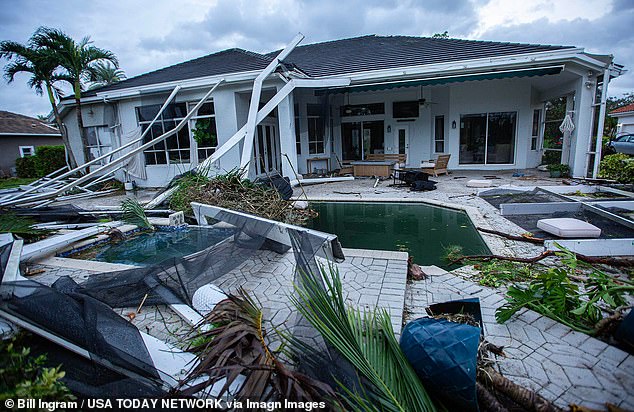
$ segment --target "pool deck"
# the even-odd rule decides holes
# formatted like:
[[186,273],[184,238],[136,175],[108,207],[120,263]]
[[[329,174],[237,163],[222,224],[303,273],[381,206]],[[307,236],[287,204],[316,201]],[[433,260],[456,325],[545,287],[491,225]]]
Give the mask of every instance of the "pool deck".
[[[431,304],[452,300],[479,297],[481,302],[486,338],[492,343],[504,346],[507,357],[498,359],[498,368],[506,377],[519,384],[534,390],[561,407],[566,407],[572,403],[604,411],[606,401],[627,410],[634,410],[634,356],[604,342],[574,331],[561,324],[530,310],[523,310],[503,325],[495,321],[495,310],[504,303],[504,296],[499,290],[482,286],[470,279],[470,267],[461,268],[450,272],[433,266],[422,268],[430,277],[422,281],[414,281],[407,284],[405,304],[405,321],[426,315],[425,308]],[[349,182],[341,182],[302,187],[304,192],[295,188],[296,199],[315,201],[417,202],[463,210],[468,214],[475,226],[518,235],[526,231],[502,216],[499,210],[475,194],[478,189],[466,187],[466,181],[473,179],[483,179],[489,172],[456,172],[430,179],[438,182],[437,190],[425,192],[412,192],[407,188],[391,186],[392,179],[381,181],[374,187],[376,179],[362,178]],[[527,257],[537,255],[543,251],[543,246],[509,240],[498,236],[480,233],[492,253],[501,255]],[[550,186],[562,184],[562,179],[550,179],[545,172],[531,170],[523,172],[534,177],[512,177],[513,172],[491,172],[499,178],[492,180],[494,187]]]
[[[371,309],[378,307],[389,310],[395,332],[399,335],[404,322],[424,315],[428,304],[469,297],[480,297],[486,338],[493,343],[504,346],[507,357],[498,359],[498,367],[503,374],[519,384],[535,390],[561,407],[574,403],[593,408],[603,409],[606,401],[634,411],[634,357],[606,343],[576,332],[534,312],[525,309],[502,326],[495,321],[494,312],[505,300],[499,290],[481,286],[471,280],[469,266],[449,272],[434,266],[422,267],[429,277],[422,281],[406,282],[407,253],[344,249],[346,260],[337,264],[348,303],[355,307]],[[406,188],[390,186],[392,179],[380,181],[375,189],[375,179],[367,178],[295,188],[294,193],[297,199],[342,201],[420,202],[463,210],[469,215],[475,226],[498,230],[506,233],[521,234],[524,230],[503,217],[497,209],[476,195],[477,189],[465,187],[469,179],[480,179],[495,172],[456,172],[433,179],[438,182],[438,190],[426,192],[411,192]],[[294,262],[292,253],[281,255],[268,251],[261,252],[215,282],[226,292],[234,292],[241,286],[252,293],[262,305],[265,318],[274,326],[295,324],[296,311],[287,297],[293,292]],[[140,329],[169,342],[177,342],[191,328],[168,307],[145,308],[132,322]],[[90,262],[91,268],[77,269],[86,266],[71,259],[52,258],[38,265],[46,271],[35,278],[47,284],[66,274],[80,281],[92,272],[115,270],[120,266]],[[544,249],[539,246],[482,233],[482,237],[492,253],[511,256],[535,256]],[[512,177],[513,171],[495,173],[494,186],[535,186],[562,185],[562,179],[548,179],[547,173],[529,170],[524,178]],[[83,200],[76,205],[88,208],[92,205],[118,205],[124,196]],[[120,310],[122,316],[136,308]]]

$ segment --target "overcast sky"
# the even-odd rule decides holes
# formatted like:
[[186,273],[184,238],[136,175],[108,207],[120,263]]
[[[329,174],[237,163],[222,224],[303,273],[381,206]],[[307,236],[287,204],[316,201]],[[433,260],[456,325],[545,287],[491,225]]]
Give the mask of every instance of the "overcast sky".
[[[118,56],[121,66],[129,77],[231,47],[238,47],[260,52],[268,52],[284,46],[299,31],[306,36],[304,44],[308,43],[369,34],[426,36],[445,31],[457,38],[583,46],[588,52],[614,55],[616,62],[625,65],[630,72],[610,83],[610,95],[617,96],[634,90],[634,29],[634,0],[424,0],[303,0],[242,1],[238,0],[87,0],[1,0],[0,15],[0,39],[26,42],[35,29],[43,25],[58,28],[77,39],[90,34],[96,46],[111,50]],[[0,81],[0,109],[31,115],[45,114],[51,111],[47,99],[37,95],[26,86],[27,76],[19,76],[13,84]],[[2,68],[7,61],[0,60]]]

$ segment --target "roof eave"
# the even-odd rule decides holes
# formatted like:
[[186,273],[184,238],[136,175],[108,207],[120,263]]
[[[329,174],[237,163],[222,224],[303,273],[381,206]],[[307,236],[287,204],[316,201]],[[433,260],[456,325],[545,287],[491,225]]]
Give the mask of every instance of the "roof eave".
[[613,113],[608,113],[609,116],[614,117],[621,117],[625,116],[634,115],[634,110],[632,111],[621,112]]
[[45,133],[17,133],[13,132],[9,133],[4,132],[0,132],[0,136],[21,136],[42,137],[61,137],[61,134],[57,133],[53,134]]

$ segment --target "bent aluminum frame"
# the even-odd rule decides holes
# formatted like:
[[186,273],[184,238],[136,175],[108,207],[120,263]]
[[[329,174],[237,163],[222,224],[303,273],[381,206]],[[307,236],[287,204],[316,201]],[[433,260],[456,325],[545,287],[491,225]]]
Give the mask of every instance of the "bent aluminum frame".
[[345,260],[342,248],[336,235],[326,233],[314,230],[271,220],[241,212],[210,205],[192,202],[191,206],[198,224],[202,226],[209,226],[207,218],[216,219],[231,224],[247,221],[247,226],[243,227],[246,232],[261,236],[287,246],[293,247],[293,243],[288,230],[293,230],[305,234],[315,244],[320,244],[321,246],[317,251],[317,255],[328,260],[336,262],[341,262]]

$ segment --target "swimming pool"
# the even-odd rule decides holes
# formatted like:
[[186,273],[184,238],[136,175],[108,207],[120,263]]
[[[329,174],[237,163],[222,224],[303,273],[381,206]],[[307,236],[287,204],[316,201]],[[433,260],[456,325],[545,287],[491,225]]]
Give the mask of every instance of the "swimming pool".
[[420,265],[436,265],[445,268],[447,263],[443,260],[444,248],[451,245],[462,246],[464,254],[490,254],[489,250],[465,212],[421,203],[346,202],[314,202],[310,206],[320,214],[311,223],[311,227],[317,230],[337,235],[343,247],[378,250],[407,251],[413,258],[414,262]]
[[186,229],[171,231],[159,231],[142,233],[119,242],[111,242],[97,246],[82,253],[86,259],[112,263],[117,263],[146,266],[156,264],[168,259],[178,258],[192,254],[215,244],[230,236],[235,232],[231,229],[222,229],[206,227],[190,226]]

